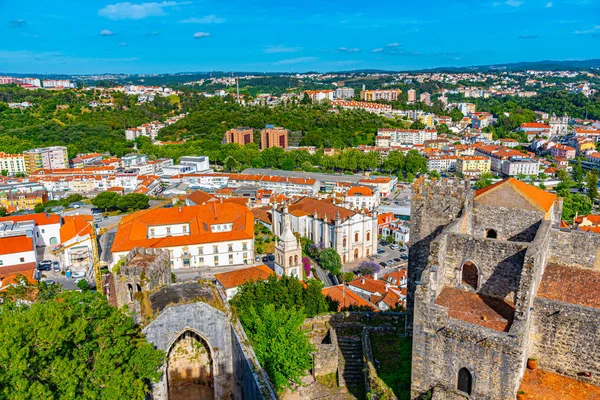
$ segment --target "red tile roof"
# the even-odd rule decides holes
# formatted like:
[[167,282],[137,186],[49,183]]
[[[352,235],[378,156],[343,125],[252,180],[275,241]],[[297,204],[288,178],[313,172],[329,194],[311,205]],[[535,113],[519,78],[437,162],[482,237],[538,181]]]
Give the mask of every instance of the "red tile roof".
[[363,186],[353,186],[348,190],[347,195],[350,196],[354,196],[358,195],[363,196],[373,196],[373,192],[371,188]]
[[34,250],[33,239],[32,237],[26,237],[24,234],[19,236],[5,237],[0,238],[0,255],[12,254],[26,252]]
[[30,283],[36,283],[34,277],[36,266],[36,262],[22,264],[11,267],[0,267],[0,291],[4,291],[11,285],[15,284],[20,283],[16,278],[20,275],[24,276],[26,280]]
[[252,281],[267,280],[270,276],[276,273],[267,266],[263,264],[264,265],[255,266],[251,267],[224,273],[215,274],[215,279],[226,289],[234,288],[239,286],[246,282]]
[[[133,247],[144,247],[159,248],[238,240],[252,239],[254,234],[254,217],[247,207],[234,203],[211,202],[207,205],[161,208],[150,211],[143,210],[132,214],[123,218],[115,236],[112,252],[130,251]],[[170,236],[155,238],[148,238],[148,229],[153,226],[176,224],[189,223],[189,234],[180,236]],[[227,232],[215,232],[211,231],[211,225],[233,223],[232,231]]]
[[60,224],[60,216],[56,214],[36,213],[38,214],[29,214],[14,216],[9,216],[0,218],[0,222],[4,222],[11,221],[15,222],[30,221],[34,221],[38,225]]
[[528,201],[536,205],[546,211],[549,211],[556,200],[557,196],[534,186],[530,185],[513,178],[508,178],[486,187],[482,189],[477,190],[475,197],[476,198],[491,192],[496,189],[504,185],[510,185],[519,193],[525,197]]
[[387,291],[388,285],[384,282],[380,280],[376,280],[369,276],[363,276],[365,277],[360,277],[348,283],[348,286],[356,287],[369,292],[372,294],[376,293],[383,294]]
[[589,384],[576,379],[564,376],[537,368],[533,371],[526,368],[519,390],[525,392],[527,400],[600,400],[600,387]]
[[537,296],[540,297],[588,307],[600,308],[600,272],[569,267],[553,264],[547,265],[538,290]]
[[289,212],[294,215],[298,216],[305,215],[313,215],[316,211],[318,219],[323,219],[326,217],[330,220],[334,220],[338,213],[343,221],[348,219],[355,215],[355,212],[341,207],[336,206],[325,200],[319,200],[308,197],[304,197],[289,206]]
[[364,299],[358,295],[348,288],[344,288],[344,285],[336,285],[338,286],[333,286],[322,289],[323,295],[332,299],[338,302],[338,311],[351,306],[358,306],[371,307],[374,311],[378,311],[378,309],[375,305]]
[[76,215],[72,216],[63,216],[63,224],[60,229],[60,233],[61,243],[64,243],[78,236],[83,236],[88,235],[92,233],[93,220],[92,216],[88,215]]

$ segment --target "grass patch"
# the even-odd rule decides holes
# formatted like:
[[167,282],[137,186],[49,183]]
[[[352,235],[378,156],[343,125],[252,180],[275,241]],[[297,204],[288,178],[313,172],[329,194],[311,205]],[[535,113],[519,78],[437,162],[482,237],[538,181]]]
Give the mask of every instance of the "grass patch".
[[379,362],[377,370],[378,375],[393,391],[399,400],[410,400],[411,372],[412,343],[410,338],[402,337],[392,334],[372,334],[370,336],[374,359]]
[[317,376],[316,381],[328,387],[333,388],[337,388],[338,386],[337,373],[333,372],[325,375]]

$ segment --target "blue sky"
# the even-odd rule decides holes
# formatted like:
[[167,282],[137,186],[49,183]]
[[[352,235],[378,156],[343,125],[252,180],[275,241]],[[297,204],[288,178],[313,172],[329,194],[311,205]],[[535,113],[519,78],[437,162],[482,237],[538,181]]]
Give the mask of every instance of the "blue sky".
[[600,0],[461,0],[391,1],[321,0],[287,1],[261,0],[185,0],[141,2],[126,2],[90,0],[30,1],[0,0],[0,72],[43,73],[154,73],[215,70],[272,72],[331,71],[369,68],[399,70],[449,66],[463,66],[524,61],[600,58]]

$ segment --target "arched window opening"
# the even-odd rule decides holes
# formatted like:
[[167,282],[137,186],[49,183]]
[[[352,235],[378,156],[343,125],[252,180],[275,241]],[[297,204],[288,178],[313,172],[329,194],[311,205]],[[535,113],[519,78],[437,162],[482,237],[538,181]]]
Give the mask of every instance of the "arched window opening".
[[358,242],[359,238],[359,235],[357,231],[355,234],[355,239],[354,237],[355,242]]
[[370,241],[370,232],[367,232],[366,237],[366,241]]
[[485,237],[488,238],[493,239],[497,239],[497,234],[496,230],[492,229],[487,229],[485,232]]
[[343,247],[346,247],[347,241],[345,237],[343,240]]
[[294,265],[297,265],[298,263],[298,257],[296,254],[294,257]]
[[289,266],[293,265],[292,264],[292,256],[290,256],[289,259]]
[[129,297],[130,301],[133,301],[133,288],[131,284],[128,284],[128,289]]
[[213,370],[214,368],[211,353],[208,345],[202,337],[191,331],[186,331],[175,341],[170,350],[167,357],[167,376],[168,400],[207,399],[215,399],[214,388]]
[[462,284],[470,287],[476,290],[478,289],[479,279],[479,271],[476,265],[472,261],[467,261],[462,265],[461,280]]
[[141,292],[142,290],[141,285],[139,284],[136,285],[137,292]]
[[470,395],[472,394],[472,376],[470,372],[465,368],[459,369],[458,376],[457,388],[459,392],[460,391]]
[[355,249],[354,254],[354,259],[358,259],[359,257],[359,250],[357,249]]

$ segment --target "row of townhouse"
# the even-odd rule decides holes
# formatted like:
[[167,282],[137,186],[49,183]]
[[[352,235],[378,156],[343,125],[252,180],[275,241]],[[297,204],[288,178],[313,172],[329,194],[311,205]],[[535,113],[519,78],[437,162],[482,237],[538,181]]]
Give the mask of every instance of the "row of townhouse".
[[379,114],[392,112],[392,107],[391,105],[375,103],[359,101],[337,100],[333,100],[331,103],[332,107],[340,107],[343,109],[362,109],[368,112]]
[[529,153],[525,154],[519,151],[502,146],[478,144],[473,145],[476,156],[483,156],[489,158],[491,171],[507,176],[516,176],[520,174],[529,175],[538,175],[540,167],[539,161],[535,159],[533,154]]
[[376,147],[389,147],[407,145],[424,144],[425,141],[437,139],[437,131],[434,129],[424,129],[420,130],[385,128],[379,128],[376,137]]

